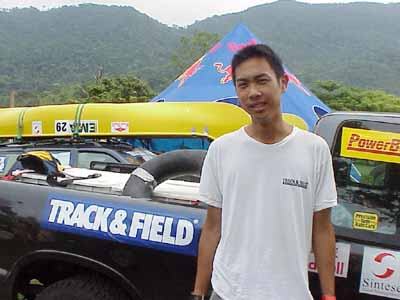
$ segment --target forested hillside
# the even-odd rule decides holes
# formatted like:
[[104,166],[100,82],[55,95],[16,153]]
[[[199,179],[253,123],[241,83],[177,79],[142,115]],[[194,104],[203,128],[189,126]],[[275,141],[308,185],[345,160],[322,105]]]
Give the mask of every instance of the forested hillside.
[[150,81],[154,86],[158,86],[162,75],[158,71],[169,59],[179,41],[182,31],[168,27],[129,7],[82,5],[78,7],[65,7],[48,11],[40,11],[33,8],[27,9],[15,9],[9,12],[0,12],[0,94],[6,93],[9,89],[41,91],[69,83],[79,82],[92,79],[99,70],[103,69],[103,73],[112,74],[134,73]]
[[317,80],[337,80],[349,85],[383,90],[400,95],[400,3],[394,4],[362,3],[336,4],[310,4],[284,0],[268,4],[262,5],[251,8],[244,12],[215,17],[198,22],[191,26],[189,30],[200,30],[224,34],[230,31],[233,26],[239,22],[243,22],[264,42],[269,44],[280,53],[283,59],[291,70],[303,81],[308,84]]

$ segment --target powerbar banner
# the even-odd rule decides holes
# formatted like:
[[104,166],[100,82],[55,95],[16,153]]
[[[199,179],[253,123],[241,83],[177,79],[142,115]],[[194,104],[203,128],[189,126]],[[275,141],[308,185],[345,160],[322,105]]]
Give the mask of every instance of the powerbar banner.
[[366,159],[370,160],[396,163],[400,163],[400,134],[396,133],[352,128],[343,127],[341,149],[341,156],[352,158]]
[[107,202],[93,199],[78,199],[55,194],[49,196],[47,203],[42,215],[41,227],[52,230],[103,239],[170,252],[193,256],[197,255],[198,241],[203,217],[198,214],[188,212],[185,216],[178,215],[172,211],[160,208],[154,205],[139,204],[134,206],[127,204]]

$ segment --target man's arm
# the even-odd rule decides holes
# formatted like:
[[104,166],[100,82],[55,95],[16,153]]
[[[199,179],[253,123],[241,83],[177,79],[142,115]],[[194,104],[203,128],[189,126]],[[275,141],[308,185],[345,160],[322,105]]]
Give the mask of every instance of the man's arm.
[[195,295],[206,295],[208,290],[212,272],[212,268],[213,262],[214,257],[217,246],[220,240],[221,230],[221,208],[209,206],[207,213],[207,217],[202,229],[199,246],[199,250],[197,264],[197,270],[194,290],[192,294]]
[[321,288],[323,295],[334,296],[335,294],[335,278],[334,274],[336,251],[336,245],[334,229],[331,223],[330,216],[331,208],[323,209],[314,213],[313,220],[313,235],[312,233],[313,250],[318,270]]

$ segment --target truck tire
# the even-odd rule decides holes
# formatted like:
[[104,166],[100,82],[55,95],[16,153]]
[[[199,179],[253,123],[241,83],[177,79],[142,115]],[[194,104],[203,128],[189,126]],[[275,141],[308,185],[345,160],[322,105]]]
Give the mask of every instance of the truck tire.
[[37,295],[36,300],[112,300],[132,300],[125,293],[124,291],[115,286],[107,280],[99,276],[77,276],[58,281],[50,285]]

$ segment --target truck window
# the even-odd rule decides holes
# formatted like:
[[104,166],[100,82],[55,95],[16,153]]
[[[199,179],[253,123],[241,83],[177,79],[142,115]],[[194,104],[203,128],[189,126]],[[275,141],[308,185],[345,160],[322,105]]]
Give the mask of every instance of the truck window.
[[347,121],[338,130],[333,152],[333,163],[338,194],[338,206],[332,210],[332,221],[334,225],[357,230],[365,230],[381,234],[393,235],[400,231],[400,125],[380,123],[369,121]]
[[78,167],[81,168],[85,168],[89,169],[90,167],[90,163],[93,161],[116,163],[118,162],[118,160],[111,156],[105,153],[97,152],[79,152],[78,159]]
[[9,153],[5,152],[7,153],[0,153],[0,176],[2,176],[6,175],[9,170],[14,164],[16,160],[20,153]]
[[70,166],[71,164],[71,152],[69,151],[58,151],[50,150],[51,154],[57,159],[58,159],[61,164],[61,165],[66,166]]

